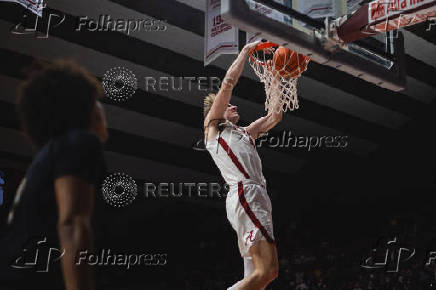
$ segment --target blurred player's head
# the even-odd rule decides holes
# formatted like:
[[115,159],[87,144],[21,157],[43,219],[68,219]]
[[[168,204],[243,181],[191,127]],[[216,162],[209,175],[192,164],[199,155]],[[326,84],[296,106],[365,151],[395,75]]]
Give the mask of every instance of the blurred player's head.
[[24,131],[37,147],[41,147],[53,137],[58,136],[70,130],[77,129],[87,129],[93,131],[103,143],[107,138],[107,132],[105,114],[102,106],[98,100],[102,97],[102,90],[100,82],[87,71],[72,61],[59,60],[49,64],[41,64],[37,68],[33,68],[28,77],[23,83],[20,88],[18,98],[17,107],[22,127]]
[[[224,118],[229,121],[235,124],[239,121],[239,115],[237,111],[237,106],[236,106],[229,104],[224,113]],[[214,94],[209,94],[204,100],[204,105],[203,112],[205,119],[209,112],[216,97],[216,95]]]

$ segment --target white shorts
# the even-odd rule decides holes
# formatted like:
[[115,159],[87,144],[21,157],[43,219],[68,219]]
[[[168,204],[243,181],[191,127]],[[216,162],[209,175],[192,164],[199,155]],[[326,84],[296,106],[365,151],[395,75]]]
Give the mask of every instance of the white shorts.
[[231,189],[228,194],[226,200],[226,207],[227,217],[233,229],[237,232],[238,245],[242,257],[248,257],[250,247],[259,240],[267,240],[268,242],[275,243],[273,234],[272,211],[272,207],[271,202],[266,190],[263,186],[255,184],[250,184],[242,185],[242,182],[238,182],[238,189]]

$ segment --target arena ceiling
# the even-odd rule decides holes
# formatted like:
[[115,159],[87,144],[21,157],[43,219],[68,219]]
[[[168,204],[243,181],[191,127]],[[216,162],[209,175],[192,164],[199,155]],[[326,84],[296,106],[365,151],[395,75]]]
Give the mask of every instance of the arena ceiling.
[[[202,102],[205,92],[191,86],[192,90],[145,90],[144,77],[183,77],[183,88],[189,87],[188,77],[223,77],[234,56],[223,56],[211,65],[204,68],[203,61],[205,0],[172,0],[156,1],[112,0],[77,1],[57,0],[48,3],[47,11],[66,17],[61,26],[51,28],[49,38],[36,38],[31,35],[12,34],[9,30],[21,20],[22,7],[11,3],[0,3],[0,57],[1,61],[0,70],[0,161],[3,167],[25,168],[34,153],[20,133],[14,109],[16,87],[24,77],[23,69],[36,60],[51,61],[56,58],[74,58],[100,80],[106,71],[114,67],[124,67],[134,71],[140,85],[133,98],[123,104],[103,99],[111,135],[105,151],[110,172],[123,171],[136,179],[157,182],[209,182],[221,180],[219,173],[207,153],[191,149],[193,144],[201,138],[202,114]],[[271,187],[281,189],[283,182],[310,175],[330,162],[332,170],[351,164],[358,166],[400,138],[409,124],[427,114],[435,100],[436,74],[436,30],[427,31],[426,23],[404,30],[405,41],[408,90],[398,93],[387,90],[328,67],[312,63],[299,81],[300,110],[286,113],[282,122],[273,132],[278,135],[284,130],[290,130],[297,136],[347,136],[347,148],[308,150],[304,148],[258,148],[263,160],[265,175]],[[76,31],[79,16],[97,20],[100,15],[109,15],[115,19],[165,19],[167,27],[166,31],[125,33],[108,31]],[[247,65],[234,92],[232,102],[238,106],[244,124],[264,114],[264,91],[261,83]]]

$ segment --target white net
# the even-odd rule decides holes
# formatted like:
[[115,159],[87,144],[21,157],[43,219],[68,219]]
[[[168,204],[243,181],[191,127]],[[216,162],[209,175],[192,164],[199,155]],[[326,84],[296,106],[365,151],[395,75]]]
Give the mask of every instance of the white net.
[[[299,108],[297,89],[297,80],[306,69],[309,59],[305,57],[301,58],[293,52],[284,55],[284,59],[278,64],[273,60],[276,49],[271,47],[268,48],[261,50],[257,50],[253,52],[249,60],[251,66],[260,80],[264,85],[266,95],[265,110],[269,112],[291,111]],[[289,71],[288,63],[292,60],[296,61],[295,69]],[[299,63],[302,61],[306,63]]]

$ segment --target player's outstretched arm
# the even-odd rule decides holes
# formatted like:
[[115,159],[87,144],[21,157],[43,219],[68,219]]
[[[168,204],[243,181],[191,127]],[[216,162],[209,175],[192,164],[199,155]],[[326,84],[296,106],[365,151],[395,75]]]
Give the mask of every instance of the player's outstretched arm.
[[214,126],[216,127],[218,123],[224,119],[224,114],[230,101],[232,94],[233,87],[236,85],[244,67],[245,62],[252,50],[256,47],[259,42],[246,44],[236,59],[229,68],[225,76],[220,89],[210,110],[204,121],[205,130],[210,126]]
[[275,99],[274,105],[270,108],[267,115],[258,119],[250,124],[246,129],[249,134],[250,134],[252,138],[256,139],[260,137],[265,134],[274,127],[282,120],[283,112],[281,107],[282,105],[281,101],[277,101],[280,97],[281,93],[280,86],[280,79],[278,75],[277,75],[272,84],[274,88],[272,94],[276,94],[272,97],[273,101]]

